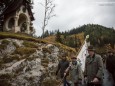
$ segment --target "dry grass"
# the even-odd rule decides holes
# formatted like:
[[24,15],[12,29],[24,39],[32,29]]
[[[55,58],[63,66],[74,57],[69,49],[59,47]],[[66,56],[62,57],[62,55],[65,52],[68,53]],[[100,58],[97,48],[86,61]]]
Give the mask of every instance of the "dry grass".
[[45,42],[39,39],[35,38],[34,38],[31,36],[19,34],[15,33],[7,32],[0,32],[0,39],[10,38],[22,40],[31,41],[41,43],[45,43]]
[[36,49],[34,48],[22,47],[20,47],[16,49],[13,54],[15,54],[26,55],[30,55],[36,51]]
[[69,37],[75,37],[75,36],[80,39],[81,43],[83,43],[85,38],[84,37],[84,33],[83,32],[78,34],[72,35]]
[[36,48],[38,48],[37,44],[33,42],[25,41],[24,40],[23,44],[25,47]]

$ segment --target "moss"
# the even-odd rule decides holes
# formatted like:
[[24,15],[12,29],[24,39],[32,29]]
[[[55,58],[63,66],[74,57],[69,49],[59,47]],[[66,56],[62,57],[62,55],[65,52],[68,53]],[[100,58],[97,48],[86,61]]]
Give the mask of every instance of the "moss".
[[2,40],[1,44],[7,45],[11,42],[5,39],[3,40]]
[[49,61],[49,59],[45,58],[43,59],[41,59],[41,65],[45,67],[48,67]]
[[15,42],[13,42],[13,45],[17,48],[19,48],[19,45]]
[[4,62],[2,61],[4,60],[0,58],[0,69],[2,65]]
[[42,66],[47,67],[48,67],[48,63],[41,63]]
[[48,53],[47,52],[51,54],[51,51],[47,48],[43,47],[45,48],[42,48],[42,49],[44,53]]
[[31,61],[35,58],[31,57],[27,56],[29,57],[26,57],[26,60]]
[[58,86],[59,85],[59,81],[55,79],[54,79],[51,78],[47,79],[42,82],[42,86]]
[[3,50],[7,47],[6,46],[5,44],[0,44],[0,49]]
[[34,48],[22,47],[20,47],[16,49],[13,54],[15,54],[26,55],[24,54],[30,55],[36,51],[36,49]]
[[24,41],[23,44],[25,47],[36,48],[38,47],[34,42]]
[[8,56],[4,56],[3,62],[6,63],[12,62],[14,60],[11,58],[6,57]]
[[20,59],[21,58],[17,55],[14,55],[10,57],[14,60],[15,60],[19,61]]
[[11,42],[5,39],[3,40],[2,40],[0,45],[0,49],[2,49],[2,50],[6,48],[6,46]]
[[49,63],[49,59],[45,58],[43,59],[41,59],[41,63]]
[[41,43],[46,43],[46,42],[41,40],[37,38],[34,38],[34,37],[22,34],[15,33],[7,32],[0,32],[0,39],[10,38],[22,40],[31,41]]
[[6,63],[13,62],[11,61],[15,60],[19,61],[21,58],[17,55],[11,55],[10,57],[6,56],[4,56],[3,62]]
[[3,74],[1,75],[0,76],[0,80],[1,78],[0,82],[0,86],[11,86],[10,82],[10,78],[11,80],[13,75],[11,74]]

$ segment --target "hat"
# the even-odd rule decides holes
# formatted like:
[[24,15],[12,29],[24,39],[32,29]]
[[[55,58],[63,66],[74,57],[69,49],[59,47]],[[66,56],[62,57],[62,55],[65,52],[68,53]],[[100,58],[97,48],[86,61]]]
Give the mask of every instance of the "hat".
[[86,50],[91,51],[95,51],[94,47],[92,45],[88,46],[88,49]]

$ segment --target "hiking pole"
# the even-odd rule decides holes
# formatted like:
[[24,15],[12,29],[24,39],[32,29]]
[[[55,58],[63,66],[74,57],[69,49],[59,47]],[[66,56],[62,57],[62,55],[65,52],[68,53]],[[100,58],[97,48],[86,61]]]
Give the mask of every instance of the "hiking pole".
[[60,86],[64,79],[71,66],[71,65],[66,69],[66,73],[65,71],[64,76],[60,82],[59,86]]
[[58,86],[61,86],[61,84],[63,81],[66,75],[66,73],[60,82]]

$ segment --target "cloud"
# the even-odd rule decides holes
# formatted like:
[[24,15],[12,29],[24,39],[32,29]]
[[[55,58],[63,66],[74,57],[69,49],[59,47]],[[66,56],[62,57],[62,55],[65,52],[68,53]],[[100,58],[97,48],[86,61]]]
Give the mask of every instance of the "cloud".
[[[60,29],[60,31],[63,31],[71,29],[74,27],[79,27],[77,26],[87,24],[91,23],[103,25],[107,27],[115,27],[115,20],[114,16],[115,14],[114,7],[115,9],[115,4],[114,0],[101,0],[101,3],[100,0],[55,0],[56,7],[54,12],[56,15],[56,17],[52,18],[49,22],[48,26],[45,28],[48,30],[53,30]],[[34,14],[36,20],[34,21],[34,25],[36,29],[36,33],[37,35],[41,35],[42,33],[41,26],[42,26],[44,11],[44,7],[43,7],[37,2],[43,2],[43,0],[34,0],[34,7],[33,11],[35,12],[35,16]]]

